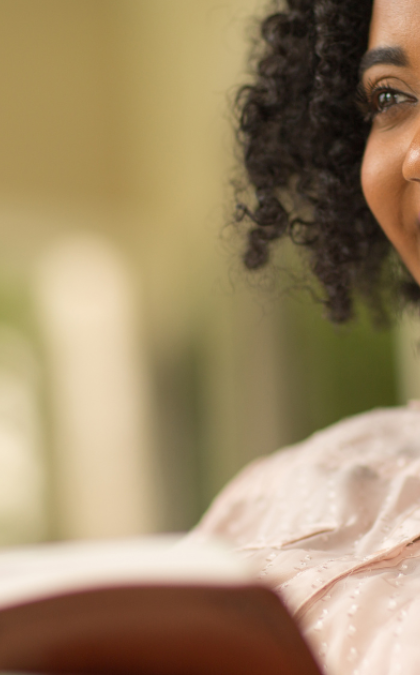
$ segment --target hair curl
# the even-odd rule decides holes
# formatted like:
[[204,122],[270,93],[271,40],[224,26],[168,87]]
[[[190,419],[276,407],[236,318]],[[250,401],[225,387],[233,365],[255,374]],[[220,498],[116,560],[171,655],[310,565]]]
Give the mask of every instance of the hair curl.
[[[336,323],[343,323],[353,316],[355,295],[362,295],[374,309],[380,306],[382,269],[392,248],[365,202],[360,183],[361,163],[369,127],[358,107],[357,96],[360,60],[366,50],[373,0],[287,0],[286,11],[274,11],[262,24],[264,51],[259,59],[254,83],[241,89],[237,101],[240,110],[239,133],[248,178],[255,191],[256,203],[252,206],[239,202],[237,220],[251,219],[245,263],[249,269],[257,269],[267,263],[272,242],[287,235],[309,251],[310,267],[324,288],[324,301],[329,317]],[[419,287],[411,280],[404,283],[403,295],[408,299],[418,301]],[[286,193],[294,195],[293,207],[285,197]]]

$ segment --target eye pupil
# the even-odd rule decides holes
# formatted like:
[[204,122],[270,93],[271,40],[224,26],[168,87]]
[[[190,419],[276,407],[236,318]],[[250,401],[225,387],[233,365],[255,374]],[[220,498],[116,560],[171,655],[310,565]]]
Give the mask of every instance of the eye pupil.
[[395,101],[396,97],[393,92],[386,91],[380,93],[378,99],[379,106],[383,108],[388,106],[391,105],[397,101]]

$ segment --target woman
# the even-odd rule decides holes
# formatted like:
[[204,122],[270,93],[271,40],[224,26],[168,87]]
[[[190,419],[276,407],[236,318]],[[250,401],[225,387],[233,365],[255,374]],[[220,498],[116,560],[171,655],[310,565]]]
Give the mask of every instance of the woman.
[[[275,13],[263,23],[265,46],[254,85],[243,92],[241,128],[248,174],[256,195],[256,208],[241,206],[241,215],[252,219],[246,263],[251,268],[266,263],[270,242],[286,234],[308,249],[311,266],[324,288],[326,309],[333,320],[341,323],[351,317],[354,294],[362,294],[374,308],[379,307],[384,280],[398,286],[400,295],[418,302],[420,278],[420,10],[418,0],[289,0],[289,10]],[[218,534],[231,542],[240,555],[250,559],[273,584],[299,622],[317,657],[328,673],[361,675],[402,673],[419,675],[420,659],[420,409],[408,408],[376,411],[342,422],[298,445],[252,464],[224,490],[192,535],[197,540]],[[390,251],[395,249],[408,271],[403,274],[389,274],[395,268]]]

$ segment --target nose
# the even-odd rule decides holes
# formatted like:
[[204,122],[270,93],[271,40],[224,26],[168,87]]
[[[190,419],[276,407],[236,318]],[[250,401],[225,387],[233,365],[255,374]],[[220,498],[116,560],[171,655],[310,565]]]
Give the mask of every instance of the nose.
[[416,120],[416,126],[414,130],[411,130],[411,135],[408,146],[405,152],[402,168],[402,171],[404,179],[409,182],[420,182],[420,120]]

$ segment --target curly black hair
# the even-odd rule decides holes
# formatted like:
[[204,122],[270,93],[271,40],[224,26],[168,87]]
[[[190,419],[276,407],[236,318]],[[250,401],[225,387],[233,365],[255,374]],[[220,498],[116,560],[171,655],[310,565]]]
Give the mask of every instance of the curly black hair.
[[[242,88],[237,99],[240,113],[239,132],[248,179],[254,189],[256,201],[251,205],[238,201],[237,220],[251,220],[244,260],[249,269],[261,268],[268,261],[271,242],[286,235],[309,251],[309,264],[324,290],[323,300],[330,319],[341,324],[353,316],[355,296],[360,295],[374,308],[380,305],[383,268],[392,248],[365,202],[360,183],[361,162],[370,126],[361,112],[357,97],[360,61],[367,47],[373,0],[288,0],[284,11],[280,11],[277,2],[261,27],[264,49],[260,54],[253,84]],[[417,301],[420,295],[418,285],[406,279],[402,285],[405,298]]]

